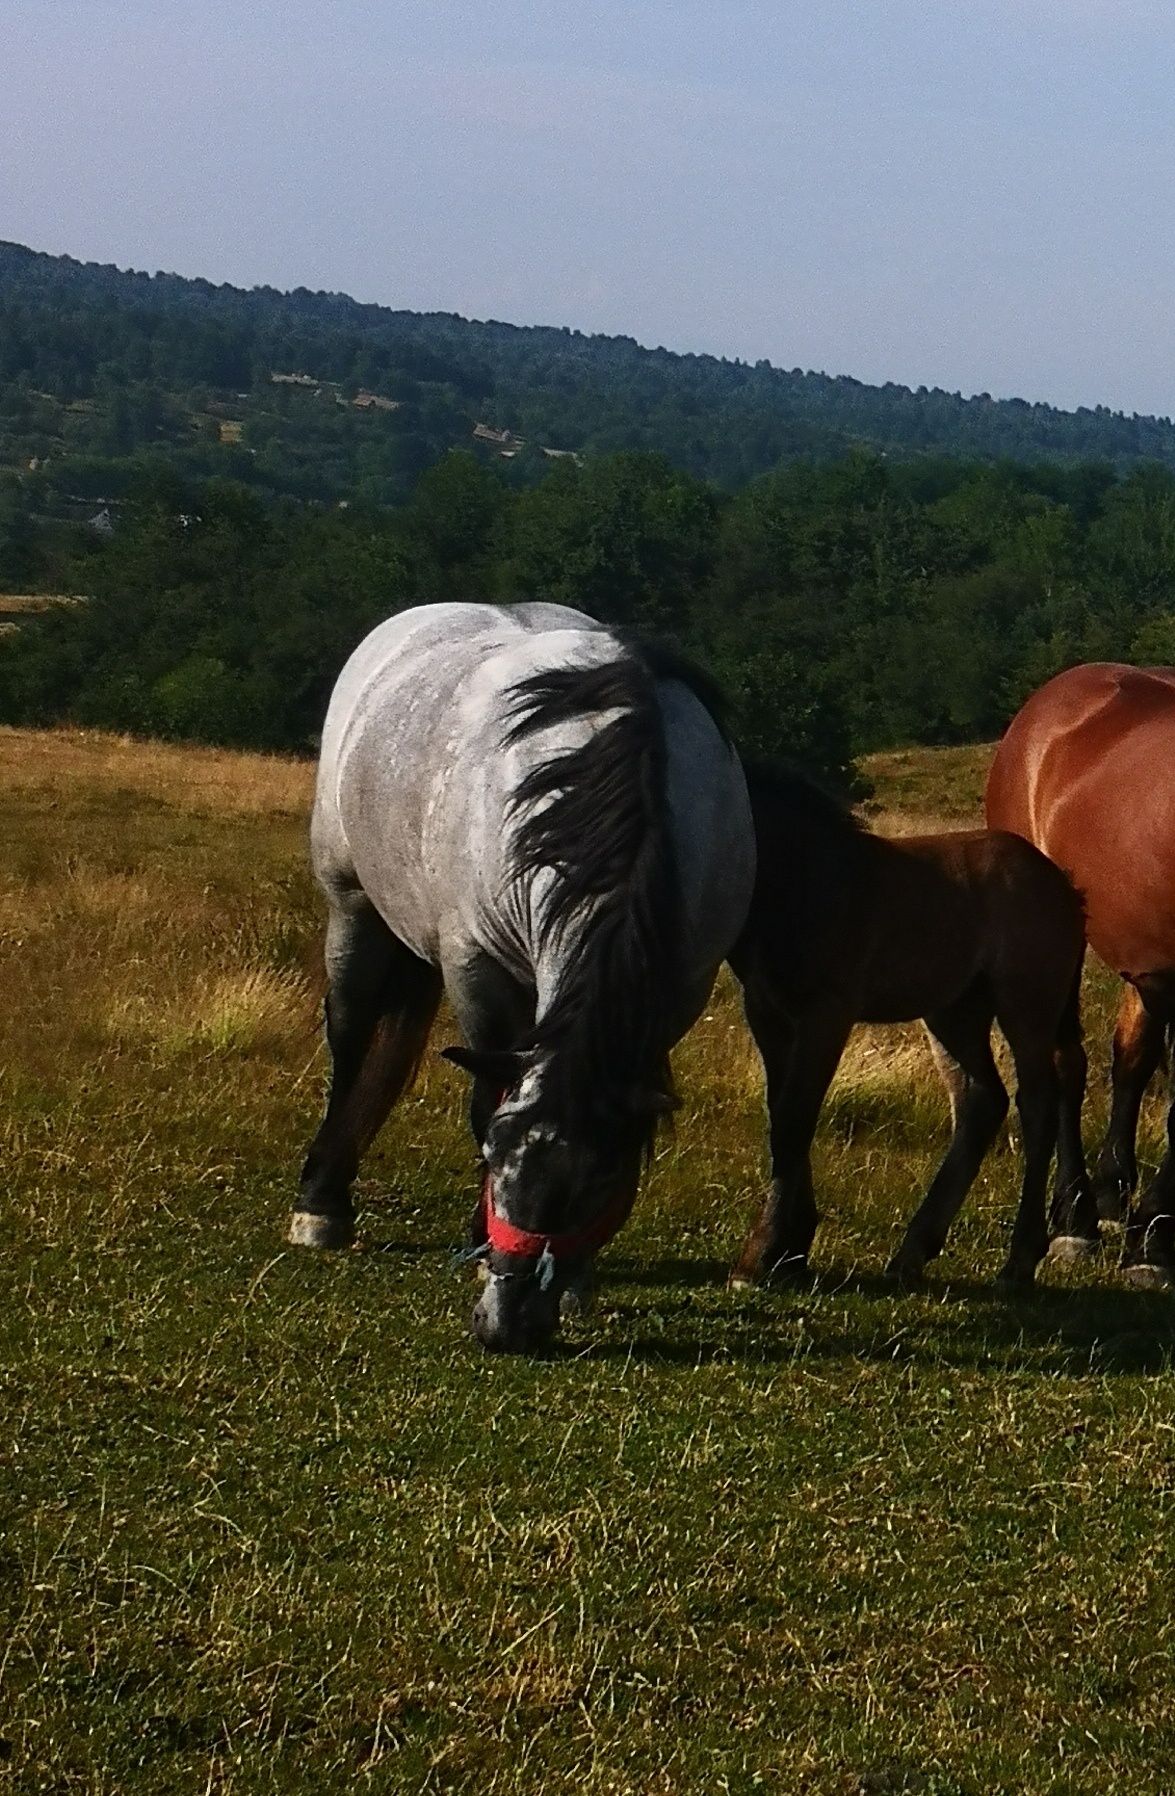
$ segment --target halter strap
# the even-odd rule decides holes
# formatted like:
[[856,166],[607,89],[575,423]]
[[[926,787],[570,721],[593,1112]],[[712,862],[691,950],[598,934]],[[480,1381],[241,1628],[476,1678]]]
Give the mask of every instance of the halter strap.
[[613,1237],[630,1214],[635,1198],[635,1189],[629,1194],[622,1194],[608,1205],[589,1223],[579,1229],[560,1232],[531,1231],[518,1227],[497,1212],[493,1202],[492,1181],[487,1170],[483,1180],[481,1195],[481,1211],[489,1246],[495,1252],[534,1259],[549,1255],[555,1260],[575,1257],[597,1250]]

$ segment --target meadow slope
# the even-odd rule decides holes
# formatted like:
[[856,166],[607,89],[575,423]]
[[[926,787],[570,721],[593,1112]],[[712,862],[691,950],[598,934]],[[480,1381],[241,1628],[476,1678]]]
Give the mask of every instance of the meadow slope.
[[[1112,1267],[1047,1273],[1032,1301],[1005,1302],[989,1289],[1011,1218],[1017,1161],[1006,1145],[995,1154],[924,1292],[897,1295],[879,1273],[943,1141],[946,1115],[915,1030],[863,1032],[853,1043],[818,1140],[820,1282],[805,1294],[728,1293],[723,1280],[762,1178],[761,1088],[733,991],[725,986],[677,1057],[685,1108],[659,1153],[633,1220],[605,1256],[600,1307],[545,1364],[484,1358],[467,1337],[472,1287],[450,1263],[474,1194],[461,1077],[434,1057],[364,1167],[360,1247],[326,1258],[285,1249],[281,1232],[324,1075],[317,1034],[319,912],[304,860],[307,765],[80,734],[0,731],[0,1121],[6,1301],[0,1313],[0,1788],[116,1796],[364,1790],[643,1796],[767,1790],[817,1796],[1082,1791],[1157,1796],[1175,1759],[1171,1520],[1175,1475],[1175,1305],[1117,1285]],[[876,758],[874,811],[885,828],[974,814],[985,756],[976,750]],[[1095,1070],[1103,1071],[1112,985],[1091,979],[1089,1014]],[[1156,1152],[1158,1111],[1149,1109],[1144,1149]]]

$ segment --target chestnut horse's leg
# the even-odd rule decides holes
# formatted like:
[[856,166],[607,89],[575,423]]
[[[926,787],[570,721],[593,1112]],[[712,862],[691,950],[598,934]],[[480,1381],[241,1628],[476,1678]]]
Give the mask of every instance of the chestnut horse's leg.
[[1128,1216],[1125,1226],[1123,1270],[1130,1282],[1143,1286],[1164,1287],[1175,1284],[1175,1069],[1173,1065],[1169,1081],[1169,1103],[1166,1126],[1167,1144],[1163,1158],[1137,1206]]
[[811,1180],[810,1150],[821,1108],[850,1033],[851,1021],[839,1008],[788,1016],[746,989],[746,1016],[764,1065],[770,1130],[771,1186],[759,1218],[745,1244],[730,1278],[733,1285],[753,1284],[773,1279],[802,1279],[807,1272],[808,1256],[819,1218]]
[[1107,1133],[1096,1164],[1094,1186],[1098,1215],[1107,1221],[1121,1221],[1126,1214],[1138,1180],[1135,1145],[1140,1110],[1145,1091],[1162,1058],[1166,1017],[1159,1007],[1149,1008],[1135,986],[1126,984],[1115,1027],[1112,1061],[1112,1104]]
[[954,1128],[951,1143],[926,1195],[887,1268],[887,1274],[905,1283],[919,1279],[926,1263],[942,1251],[951,1224],[1007,1114],[1008,1098],[991,1053],[990,1034],[994,1010],[989,1000],[973,987],[957,1004],[925,1018],[925,1025],[934,1042],[936,1063],[950,1094]]

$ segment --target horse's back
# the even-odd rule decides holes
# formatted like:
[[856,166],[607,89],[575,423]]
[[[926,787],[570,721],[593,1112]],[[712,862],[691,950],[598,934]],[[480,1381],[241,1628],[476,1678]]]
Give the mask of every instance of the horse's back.
[[987,822],[1026,837],[1066,871],[1085,899],[1089,938],[1096,951],[1115,970],[1134,975],[1175,967],[1175,669],[1092,664],[1065,671],[1034,694],[1014,719],[997,750],[986,789]]
[[[604,714],[575,716],[511,747],[506,741],[520,683],[549,671],[600,666],[633,654],[605,625],[565,607],[538,603],[507,608],[457,603],[420,607],[379,624],[355,651],[339,676],[324,728],[312,832],[316,875],[329,893],[362,889],[400,939],[425,959],[438,961],[472,943],[522,974],[528,961],[529,901],[511,871],[512,797],[536,754],[547,760],[579,748]],[[667,794],[680,870],[691,970],[712,976],[744,918],[754,871],[753,833],[741,767],[705,705],[685,684],[671,678],[655,680],[666,750]]]
[[376,626],[350,656],[335,684],[322,736],[312,828],[315,874],[329,894],[358,889],[374,904],[395,934],[424,959],[443,960],[445,939],[476,941],[482,921],[490,920],[495,938],[485,946],[522,967],[524,918],[516,896],[501,906],[497,896],[509,887],[501,823],[517,754],[503,745],[504,701],[516,684],[549,668],[599,663],[616,652],[603,627],[564,607],[540,605],[506,608],[455,602],[415,607]]

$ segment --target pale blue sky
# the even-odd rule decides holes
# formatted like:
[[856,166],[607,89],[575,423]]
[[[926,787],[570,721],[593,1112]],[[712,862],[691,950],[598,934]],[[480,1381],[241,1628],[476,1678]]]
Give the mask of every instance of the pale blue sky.
[[394,0],[0,0],[0,236],[81,257],[232,281],[333,288],[394,305],[630,334],[643,341],[909,383],[1175,413],[1175,3],[1155,0],[781,0],[775,5],[630,0],[401,4]]

